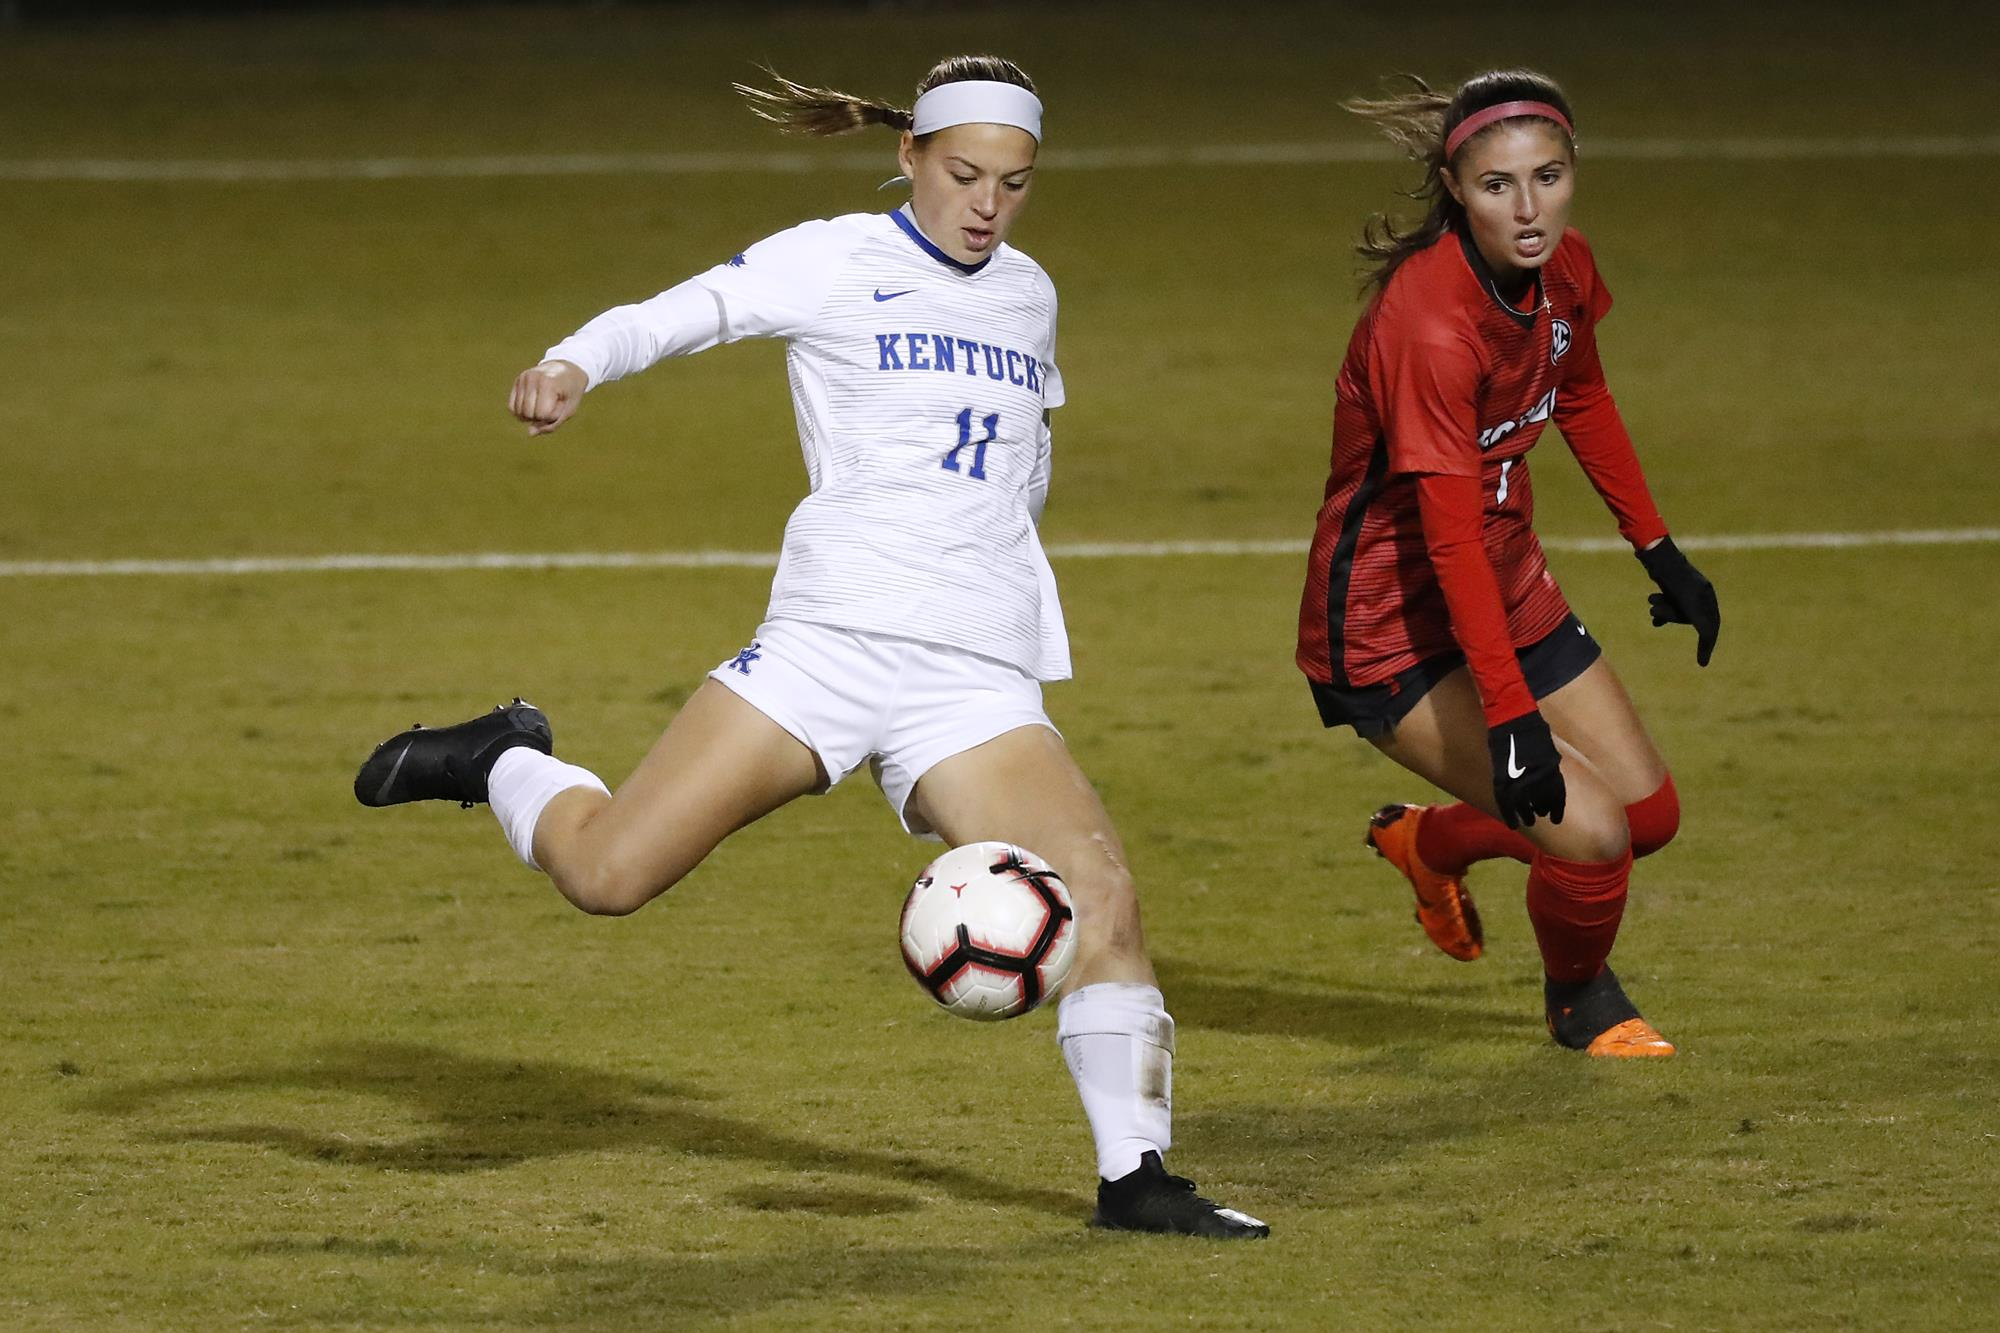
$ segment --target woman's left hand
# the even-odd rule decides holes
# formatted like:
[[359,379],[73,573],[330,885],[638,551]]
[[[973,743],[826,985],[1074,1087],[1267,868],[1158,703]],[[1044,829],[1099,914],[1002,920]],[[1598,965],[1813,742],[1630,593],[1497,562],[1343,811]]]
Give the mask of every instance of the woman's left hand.
[[1719,633],[1720,619],[1719,604],[1713,584],[1691,564],[1669,536],[1636,553],[1638,558],[1660,591],[1649,596],[1653,625],[1659,627],[1673,622],[1691,625],[1697,632],[1697,663],[1703,667],[1708,665]]

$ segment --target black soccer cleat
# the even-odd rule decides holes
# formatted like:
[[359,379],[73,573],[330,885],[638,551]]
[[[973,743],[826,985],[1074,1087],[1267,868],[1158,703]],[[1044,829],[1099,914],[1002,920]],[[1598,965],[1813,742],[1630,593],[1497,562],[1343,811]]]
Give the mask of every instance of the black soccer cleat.
[[522,745],[548,755],[552,749],[552,730],[544,713],[518,698],[470,721],[441,728],[413,727],[380,744],[358,771],[354,784],[355,798],[366,807],[383,807],[424,800],[454,800],[467,807],[488,800],[488,775],[499,756],[507,749]]
[[1144,1152],[1138,1169],[1116,1180],[1099,1181],[1097,1209],[1089,1225],[1102,1228],[1200,1236],[1215,1239],[1254,1239],[1269,1236],[1269,1225],[1196,1194],[1193,1181],[1167,1173],[1157,1151]]
[[1676,1048],[1642,1017],[1607,964],[1594,978],[1583,982],[1558,982],[1545,976],[1545,1017],[1551,1035],[1558,1044],[1600,1058],[1640,1058],[1672,1056]]

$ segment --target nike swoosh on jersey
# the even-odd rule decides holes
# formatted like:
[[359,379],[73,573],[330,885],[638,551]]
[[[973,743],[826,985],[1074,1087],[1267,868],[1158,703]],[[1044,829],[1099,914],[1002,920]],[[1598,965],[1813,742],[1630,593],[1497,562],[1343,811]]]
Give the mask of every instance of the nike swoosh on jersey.
[[873,299],[877,302],[884,302],[911,293],[917,289],[909,289],[885,294],[878,287],[873,294]]

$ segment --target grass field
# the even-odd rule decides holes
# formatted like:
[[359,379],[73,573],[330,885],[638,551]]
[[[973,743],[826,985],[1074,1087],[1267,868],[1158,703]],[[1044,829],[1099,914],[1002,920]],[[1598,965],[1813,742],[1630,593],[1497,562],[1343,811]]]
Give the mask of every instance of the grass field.
[[[484,812],[357,809],[346,784],[380,734],[524,693],[551,710],[566,756],[616,779],[759,615],[769,576],[760,569],[0,578],[0,721],[10,742],[0,859],[0,1328],[777,1327],[1913,1328],[2000,1328],[1999,914],[1999,545],[1706,553],[1726,614],[1715,665],[1697,673],[1690,638],[1647,628],[1641,571],[1624,555],[1558,555],[1557,574],[1630,685],[1673,764],[1687,812],[1681,840],[1639,871],[1618,962],[1681,1058],[1607,1069],[1549,1046],[1516,869],[1476,873],[1491,950],[1467,967],[1427,948],[1395,878],[1358,846],[1367,811],[1423,792],[1353,739],[1322,733],[1291,663],[1297,556],[1061,561],[1079,674],[1049,704],[1130,843],[1179,1044],[1175,1163],[1276,1233],[1231,1249],[1088,1232],[1092,1155],[1047,1013],[989,1028],[938,1013],[904,977],[892,940],[902,886],[924,860],[863,778],[744,832],[666,900],[618,923],[584,918],[513,862]],[[1330,101],[1400,67],[1449,77],[1530,58],[1569,83],[1586,153],[1578,209],[1620,304],[1602,334],[1612,378],[1669,520],[1685,535],[1996,526],[1996,154],[1587,155],[1604,142],[1992,135],[1994,18],[1942,6],[1503,10],[1054,6],[921,14],[717,8],[333,15],[7,32],[0,162],[291,159],[648,151],[783,152],[725,94],[752,63],[893,95],[942,52],[989,45],[1018,55],[1048,96],[1053,147],[1360,141]],[[0,443],[0,561],[478,551],[771,550],[803,485],[777,347],[739,345],[613,388],[553,440],[528,442],[499,410],[512,373],[598,308],[651,292],[798,218],[886,206],[854,143],[811,172],[235,183],[10,181],[0,204],[0,361],[16,369]],[[1306,539],[1323,478],[1332,374],[1357,305],[1345,244],[1402,173],[1364,164],[1049,170],[1017,239],[1058,281],[1066,382],[1049,540]],[[1544,533],[1601,537],[1611,523],[1552,437],[1537,458]]]

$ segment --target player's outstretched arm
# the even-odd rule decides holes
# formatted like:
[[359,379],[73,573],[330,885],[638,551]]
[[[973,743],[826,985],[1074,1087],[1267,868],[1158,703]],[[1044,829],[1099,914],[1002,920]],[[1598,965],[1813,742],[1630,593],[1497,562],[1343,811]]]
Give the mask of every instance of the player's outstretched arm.
[[554,431],[578,409],[588,385],[586,373],[575,364],[563,359],[542,362],[522,372],[513,383],[508,409],[519,420],[528,424],[531,437]]

